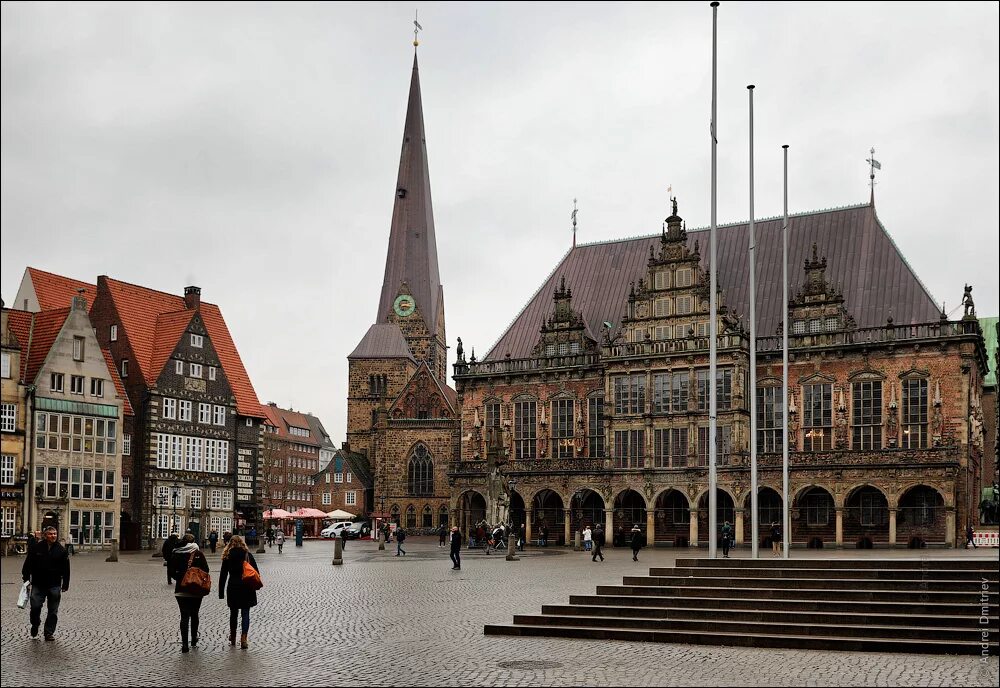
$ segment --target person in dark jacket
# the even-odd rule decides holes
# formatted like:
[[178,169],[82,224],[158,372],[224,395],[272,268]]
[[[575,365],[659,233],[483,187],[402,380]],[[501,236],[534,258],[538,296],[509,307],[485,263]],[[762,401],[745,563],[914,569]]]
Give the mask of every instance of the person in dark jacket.
[[397,551],[396,556],[405,555],[406,553],[402,546],[404,541],[406,537],[406,533],[401,525],[396,527],[395,533],[397,545]]
[[30,606],[30,636],[36,638],[41,620],[41,607],[47,603],[47,613],[44,626],[44,636],[47,641],[53,640],[58,618],[58,611],[61,599],[61,593],[68,591],[70,578],[70,565],[66,550],[58,542],[58,530],[51,525],[44,530],[44,538],[28,550],[22,569],[22,581],[31,583]]
[[605,543],[605,534],[603,528],[598,523],[592,533],[593,550],[592,551],[592,561],[596,562],[598,556],[603,563],[604,559],[602,549]]
[[633,561],[638,561],[638,554],[644,543],[644,537],[642,532],[640,529],[638,524],[635,524],[631,531],[631,538],[630,542],[633,555]]
[[453,570],[461,570],[461,562],[460,553],[462,545],[462,536],[457,526],[453,526],[451,529],[450,542],[450,557],[453,562]]
[[518,531],[517,549],[520,551],[524,551],[526,534],[526,525],[522,523]]
[[189,532],[184,537],[180,544],[172,551],[168,568],[169,575],[176,581],[175,588],[175,594],[181,615],[180,626],[182,645],[182,652],[187,653],[189,649],[189,626],[190,628],[190,646],[198,646],[199,612],[203,597],[181,590],[180,584],[189,566],[193,566],[209,572],[207,560],[197,545],[193,534]]
[[445,541],[448,534],[448,530],[446,525],[440,524],[438,529],[439,541],[439,547],[443,547],[445,545]]
[[732,544],[733,529],[727,519],[724,524],[721,530],[721,541],[723,552],[723,558],[729,558],[729,551]]
[[208,540],[210,549],[213,554],[216,552],[217,543],[219,538],[217,531],[212,530],[208,536]]
[[248,635],[250,624],[250,608],[258,605],[256,591],[243,582],[243,574],[244,562],[249,562],[259,573],[259,568],[242,537],[234,535],[223,552],[219,586],[219,598],[224,599],[228,596],[227,603],[230,610],[229,626],[230,630],[229,645],[235,645],[237,617],[241,615],[241,628],[240,645],[241,649],[248,649]]
[[169,537],[164,542],[162,546],[161,553],[164,560],[164,566],[168,568],[167,575],[167,581],[169,585],[172,582],[169,564],[173,550],[177,548],[180,544],[179,536],[175,533],[171,533]]

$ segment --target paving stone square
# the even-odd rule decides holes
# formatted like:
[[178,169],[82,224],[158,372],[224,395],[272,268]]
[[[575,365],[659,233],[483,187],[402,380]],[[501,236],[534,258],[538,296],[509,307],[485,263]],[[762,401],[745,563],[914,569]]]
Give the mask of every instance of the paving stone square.
[[[297,549],[290,540],[280,556],[275,548],[257,557],[265,585],[253,610],[249,651],[227,645],[228,609],[215,592],[202,603],[200,646],[185,655],[180,652],[177,608],[161,562],[146,552],[121,554],[119,563],[105,563],[105,554],[79,554],[72,559],[71,589],[63,596],[56,642],[28,637],[28,611],[16,608],[22,558],[0,559],[0,682],[1,686],[163,685],[315,686],[319,685],[508,686],[661,686],[665,685],[728,686],[901,686],[934,685],[997,686],[998,657],[876,654],[716,647],[629,642],[483,636],[484,623],[511,623],[514,614],[539,612],[543,603],[566,603],[570,594],[592,593],[598,584],[620,584],[623,575],[646,573],[650,566],[671,566],[677,558],[698,555],[688,550],[644,550],[635,564],[628,550],[608,549],[605,563],[591,563],[589,554],[565,549],[528,550],[519,562],[506,562],[503,555],[464,550],[462,571],[452,571],[447,549],[428,538],[410,538],[405,545],[408,555],[396,557],[393,543],[380,553],[372,542],[349,541],[342,566],[331,566],[333,544],[314,540]],[[997,553],[927,550],[919,556],[993,556]],[[877,552],[874,556],[914,558],[912,551]],[[207,555],[217,585],[220,554]],[[856,557],[854,552],[825,553],[821,556]],[[819,556],[815,553],[793,552],[796,557]]]

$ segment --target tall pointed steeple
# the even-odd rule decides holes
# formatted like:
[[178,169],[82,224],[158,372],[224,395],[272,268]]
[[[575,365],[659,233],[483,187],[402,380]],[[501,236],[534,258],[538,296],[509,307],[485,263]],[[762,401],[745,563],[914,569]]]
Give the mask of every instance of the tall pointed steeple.
[[432,204],[417,57],[414,53],[414,58],[394,202],[385,270],[376,323],[381,323],[391,319],[398,296],[405,293],[413,299],[410,309],[415,308],[431,336],[439,331],[439,318],[443,318],[443,296],[440,284]]

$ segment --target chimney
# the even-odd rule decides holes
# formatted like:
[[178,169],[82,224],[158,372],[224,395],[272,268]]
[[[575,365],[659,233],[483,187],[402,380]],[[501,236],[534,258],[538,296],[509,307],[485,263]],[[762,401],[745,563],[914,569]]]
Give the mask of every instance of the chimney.
[[80,310],[87,311],[87,301],[83,294],[85,293],[85,289],[81,288],[76,290],[77,291],[77,295],[73,297],[71,302],[72,310]]
[[194,286],[187,286],[184,290],[184,300],[187,309],[192,310],[198,309],[200,305],[200,295],[201,291],[200,287]]

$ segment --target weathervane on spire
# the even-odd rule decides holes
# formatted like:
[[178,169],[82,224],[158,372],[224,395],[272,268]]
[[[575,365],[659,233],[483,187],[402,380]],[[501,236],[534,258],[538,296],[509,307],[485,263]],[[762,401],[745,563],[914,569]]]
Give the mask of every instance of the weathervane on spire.
[[418,10],[415,10],[415,18],[413,22],[414,28],[414,37],[413,44],[416,48],[419,44],[418,35],[418,31],[422,30],[422,26],[418,23]]
[[577,203],[577,199],[573,198],[574,208],[571,214],[572,225],[573,231],[573,248],[575,248],[576,244],[577,215],[578,214]]
[[871,154],[871,158],[865,160],[870,164],[870,175],[871,197],[872,204],[874,200],[875,170],[880,170],[881,166],[880,162],[874,158],[875,149],[871,148],[870,152]]

